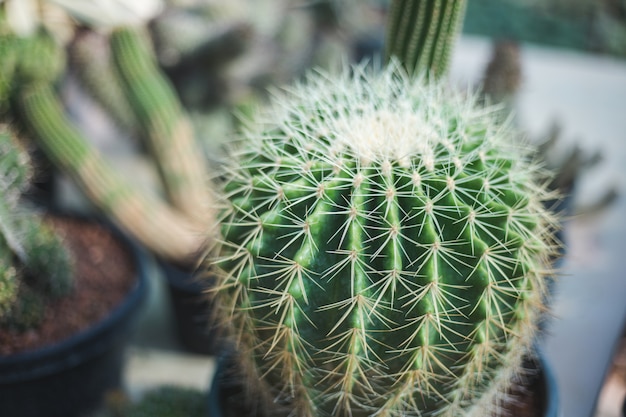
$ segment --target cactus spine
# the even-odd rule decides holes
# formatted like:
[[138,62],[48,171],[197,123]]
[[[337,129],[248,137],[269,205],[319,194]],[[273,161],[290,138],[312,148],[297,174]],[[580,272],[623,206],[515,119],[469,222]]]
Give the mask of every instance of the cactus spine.
[[36,312],[26,306],[33,304],[33,300],[43,297],[52,298],[60,297],[70,292],[72,287],[72,265],[70,257],[59,238],[33,213],[24,208],[20,200],[21,194],[26,188],[30,175],[30,169],[26,155],[17,145],[13,136],[6,126],[0,126],[0,324],[13,326],[21,329],[36,325],[38,319]]
[[496,409],[530,346],[541,309],[552,251],[554,218],[541,204],[548,196],[538,168],[528,157],[530,150],[519,145],[510,126],[498,124],[495,109],[478,107],[477,100],[452,92],[439,83],[409,77],[394,63],[376,75],[354,67],[336,78],[323,74],[314,75],[275,100],[271,109],[257,116],[234,155],[223,184],[224,210],[221,225],[222,240],[215,263],[222,271],[215,295],[238,341],[247,373],[263,378],[268,404],[283,405],[299,416],[431,416],[488,415]]

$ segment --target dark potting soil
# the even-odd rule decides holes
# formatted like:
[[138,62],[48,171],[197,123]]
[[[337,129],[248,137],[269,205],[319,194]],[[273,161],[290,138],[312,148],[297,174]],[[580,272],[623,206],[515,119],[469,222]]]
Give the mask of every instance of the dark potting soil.
[[38,328],[22,332],[0,327],[0,355],[9,355],[17,352],[36,349],[46,345],[60,341],[87,328],[106,317],[112,309],[119,305],[129,291],[135,279],[135,266],[129,249],[104,226],[78,219],[53,217],[46,220],[51,223],[69,247],[74,259],[75,276],[73,292],[61,299],[48,302],[45,306],[43,321]]

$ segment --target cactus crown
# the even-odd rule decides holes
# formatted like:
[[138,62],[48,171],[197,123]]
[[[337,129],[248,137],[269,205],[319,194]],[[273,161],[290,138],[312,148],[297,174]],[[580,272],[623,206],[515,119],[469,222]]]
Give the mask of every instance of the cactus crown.
[[390,415],[395,416],[486,415],[504,394],[532,340],[543,299],[553,243],[554,218],[541,204],[548,197],[540,178],[541,169],[529,159],[529,149],[521,146],[510,126],[497,124],[494,109],[478,107],[475,98],[448,90],[441,83],[406,76],[396,63],[376,74],[359,67],[347,69],[339,78],[318,72],[276,98],[270,110],[259,114],[233,152],[233,161],[224,172],[222,237],[214,262],[221,271],[215,295],[237,340],[247,372],[262,378],[269,402],[297,410],[296,415]]
[[68,293],[72,286],[72,269],[70,257],[60,240],[39,218],[22,204],[21,195],[27,187],[31,171],[27,155],[16,142],[11,131],[5,126],[0,126],[0,324],[21,329],[36,326],[40,318],[42,299],[58,297]]

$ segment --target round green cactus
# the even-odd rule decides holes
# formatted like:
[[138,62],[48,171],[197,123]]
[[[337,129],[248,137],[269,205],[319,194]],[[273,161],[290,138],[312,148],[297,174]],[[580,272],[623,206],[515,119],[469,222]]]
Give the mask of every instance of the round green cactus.
[[303,416],[433,416],[486,415],[496,409],[531,345],[539,314],[543,311],[550,256],[556,247],[553,237],[555,218],[541,203],[548,198],[540,168],[529,159],[530,149],[522,146],[510,126],[497,124],[496,109],[479,107],[476,99],[453,91],[436,82],[406,76],[396,63],[375,74],[357,66],[336,77],[317,73],[276,98],[269,111],[261,112],[252,122],[223,176],[224,209],[221,225],[221,241],[213,261],[221,272],[214,294],[236,338],[247,374],[262,378],[266,400]]

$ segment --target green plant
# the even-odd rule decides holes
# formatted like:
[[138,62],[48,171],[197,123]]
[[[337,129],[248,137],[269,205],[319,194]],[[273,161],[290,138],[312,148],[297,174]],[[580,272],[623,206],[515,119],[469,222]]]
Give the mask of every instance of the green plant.
[[57,84],[66,71],[65,48],[48,30],[40,29],[31,35],[19,36],[11,31],[4,16],[0,16],[2,55],[11,58],[0,72],[0,83],[10,87],[1,89],[6,115],[2,115],[3,120],[14,119],[29,133],[56,167],[73,178],[87,197],[102,211],[156,254],[166,259],[182,264],[192,264],[204,245],[200,235],[211,218],[211,201],[203,150],[196,142],[191,126],[171,87],[157,66],[149,41],[141,28],[123,26],[113,30],[109,37],[111,66],[133,116],[136,128],[154,158],[154,162],[163,184],[163,196],[153,189],[143,189],[118,173],[68,116],[57,92]]
[[386,60],[393,56],[400,60],[409,73],[427,73],[434,77],[440,77],[446,73],[456,37],[460,29],[466,6],[466,0],[397,0],[391,2],[386,43]]
[[[520,144],[518,134],[496,108],[481,105],[477,96],[468,96],[446,88],[442,80],[465,2],[397,1],[391,7],[386,66],[377,73],[360,67],[346,68],[339,77],[320,72],[275,98],[271,108],[254,116],[223,175],[221,240],[211,260],[220,272],[214,296],[238,346],[242,372],[252,380],[246,385],[271,413],[305,416],[349,415],[354,416],[483,416],[497,413],[512,385],[522,372],[522,359],[531,351],[538,323],[544,310],[552,257],[558,246],[554,236],[557,220],[543,205],[554,196],[548,192],[546,175],[532,158],[532,147]],[[412,21],[426,23],[414,33]]]
[[50,299],[58,298],[70,292],[72,288],[72,262],[60,238],[33,212],[25,207],[20,199],[27,186],[31,171],[26,153],[17,144],[11,131],[5,126],[1,124],[0,129],[0,325],[23,329],[35,326],[41,317],[42,311],[39,301],[45,298]]
[[222,241],[216,263],[222,271],[215,295],[237,339],[245,369],[256,377],[263,376],[268,402],[295,408],[297,415],[486,415],[498,406],[532,344],[538,319],[543,309],[551,256],[557,247],[553,239],[554,218],[541,204],[550,197],[538,166],[529,157],[531,148],[519,145],[511,126],[499,125],[496,109],[479,107],[474,99],[446,89],[442,84],[408,76],[393,63],[377,75],[354,67],[337,79],[325,74],[314,75],[275,101],[272,109],[254,119],[225,176],[223,195],[226,206],[221,223]]

